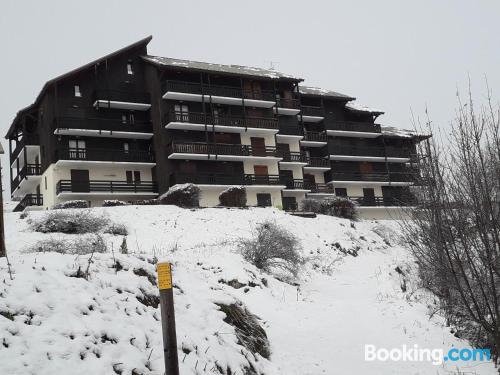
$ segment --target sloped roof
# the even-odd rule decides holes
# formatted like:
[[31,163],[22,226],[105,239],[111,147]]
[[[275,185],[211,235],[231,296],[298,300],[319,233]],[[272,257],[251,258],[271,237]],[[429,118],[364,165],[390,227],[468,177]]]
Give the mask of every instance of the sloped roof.
[[349,103],[345,105],[348,110],[349,110],[357,112],[363,112],[370,113],[374,115],[381,115],[385,113],[384,111],[375,108],[371,108],[366,106],[364,106],[358,103]]
[[348,100],[348,101],[355,100],[355,98],[335,91],[330,90],[317,87],[300,85],[299,87],[299,91],[302,95],[321,96],[330,97]]
[[418,132],[414,130],[402,129],[394,127],[386,126],[382,126],[381,129],[382,134],[386,137],[403,138],[412,138],[420,140],[424,140],[430,138],[431,136],[430,134],[426,134]]
[[143,45],[147,45],[152,39],[151,35],[138,41],[113,52],[88,63],[70,71],[54,78],[46,82],[35,100],[35,102],[28,106],[18,111],[7,133],[7,138],[10,133],[12,129],[15,122],[16,122],[20,115],[30,110],[37,105],[43,96],[46,90],[53,84],[72,75],[90,68],[96,64],[103,61],[107,60],[120,54],[126,51]]
[[228,74],[241,75],[274,79],[286,79],[298,81],[302,81],[302,79],[288,74],[283,73],[273,69],[267,69],[254,67],[235,65],[228,65],[195,61],[148,55],[143,57],[144,60],[151,63],[159,66],[179,68],[203,71],[216,72]]

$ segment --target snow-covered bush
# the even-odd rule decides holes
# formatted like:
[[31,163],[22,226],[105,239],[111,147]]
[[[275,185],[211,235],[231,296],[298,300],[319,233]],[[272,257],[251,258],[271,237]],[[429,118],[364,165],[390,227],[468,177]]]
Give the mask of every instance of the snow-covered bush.
[[274,270],[286,271],[296,277],[303,263],[300,253],[302,249],[300,242],[294,234],[271,221],[267,221],[257,226],[254,236],[250,239],[239,239],[239,249],[244,258],[258,268],[266,272],[270,272]]
[[62,202],[57,204],[52,207],[54,209],[61,209],[80,208],[89,208],[88,202],[84,200],[69,200],[71,201]]
[[133,204],[136,205],[158,205],[160,204],[159,199],[145,199],[143,200],[139,200],[133,201],[132,205]]
[[56,232],[70,234],[95,233],[106,229],[110,224],[110,218],[103,216],[98,216],[86,211],[74,210],[76,211],[50,211],[40,219],[32,222],[30,227],[34,231],[44,233],[54,233]]
[[301,207],[302,211],[307,212],[320,213],[321,209],[321,201],[317,199],[305,198],[301,203]]
[[220,193],[219,198],[220,205],[226,207],[246,207],[247,200],[246,195],[246,190],[242,185],[237,187],[230,187]]
[[335,197],[321,200],[315,199],[304,199],[302,202],[302,211],[310,212],[349,219],[356,220],[358,216],[357,208],[357,204],[355,202],[343,197]]
[[336,197],[334,198],[325,199],[321,204],[321,209],[323,214],[333,216],[344,218],[352,220],[356,220],[358,216],[357,206],[356,202],[343,197]]
[[107,233],[115,235],[121,235],[126,236],[128,233],[127,227],[123,224],[113,223],[112,222],[109,226],[108,225],[104,231],[106,233]]
[[105,207],[123,206],[128,205],[128,203],[123,201],[117,200],[104,200],[102,206]]
[[186,183],[188,184],[177,185],[171,188],[159,198],[160,204],[167,205],[175,205],[181,207],[199,207],[199,199],[200,189],[195,185],[190,183]]
[[56,239],[52,238],[39,241],[26,250],[29,252],[54,252],[64,254],[72,254],[83,255],[95,252],[99,253],[103,253],[107,251],[107,246],[101,235],[95,234],[88,234],[86,235],[78,236],[78,238],[74,240],[66,239]]

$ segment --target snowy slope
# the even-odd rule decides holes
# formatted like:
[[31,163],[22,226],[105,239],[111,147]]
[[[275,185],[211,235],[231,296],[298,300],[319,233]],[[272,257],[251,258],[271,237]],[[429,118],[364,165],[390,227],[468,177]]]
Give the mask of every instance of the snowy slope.
[[[163,360],[159,309],[154,307],[157,288],[154,284],[154,256],[174,263],[175,302],[181,375],[222,373],[243,374],[253,367],[258,373],[296,375],[321,374],[453,374],[457,365],[467,374],[496,374],[491,363],[477,363],[473,366],[458,362],[452,366],[435,366],[428,362],[364,362],[364,344],[371,344],[392,348],[406,344],[432,348],[467,347],[466,343],[455,338],[437,316],[430,320],[421,294],[401,291],[402,276],[395,270],[397,266],[406,271],[412,264],[407,252],[397,245],[397,224],[388,222],[358,222],[352,228],[350,221],[322,216],[312,219],[294,217],[273,209],[228,210],[220,209],[185,210],[170,206],[131,206],[91,209],[129,227],[129,255],[117,254],[122,236],[104,235],[116,254],[95,254],[89,269],[90,280],[73,277],[78,269],[87,269],[89,256],[62,255],[53,253],[34,254],[23,251],[40,239],[72,236],[34,233],[17,213],[6,213],[7,243],[15,279],[9,281],[5,260],[0,260],[0,312],[10,312],[12,316],[0,317],[0,374],[162,374]],[[251,236],[256,225],[268,219],[272,220],[297,234],[303,245],[307,264],[300,277],[300,287],[282,282],[250,265],[235,251],[237,238]],[[234,328],[224,322],[225,315],[215,303],[231,304],[239,301],[259,319],[269,338],[271,349],[270,360],[254,355],[239,345]],[[245,286],[238,288],[227,284],[234,279]],[[32,212],[30,218],[40,217],[44,212]]]

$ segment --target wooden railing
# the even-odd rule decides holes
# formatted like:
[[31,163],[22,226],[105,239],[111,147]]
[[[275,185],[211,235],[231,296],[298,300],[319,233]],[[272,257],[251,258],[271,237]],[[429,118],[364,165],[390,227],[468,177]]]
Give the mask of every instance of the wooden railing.
[[304,134],[304,140],[308,141],[321,142],[326,142],[327,140],[327,133],[325,132],[321,132],[305,131]]
[[114,131],[131,132],[152,133],[152,123],[149,121],[135,121],[132,123],[118,119],[96,118],[65,117],[58,117],[54,122],[54,128],[75,129],[86,129],[102,131]]
[[299,152],[279,151],[280,155],[283,159],[282,158],[282,162],[294,162],[307,163],[308,161],[307,156],[305,153]]
[[249,145],[233,144],[217,143],[195,142],[172,142],[168,148],[169,153],[203,154],[216,155],[225,155],[248,156],[279,157],[279,153],[275,147],[268,146],[256,148]]
[[93,96],[94,100],[114,101],[118,101],[132,103],[151,103],[150,94],[145,92],[141,92],[132,90],[128,91],[118,90],[113,90],[99,89],[94,91],[94,95]]
[[357,172],[331,172],[331,179],[335,181],[366,181],[389,182],[411,182],[415,181],[416,177],[415,173],[409,172],[369,172],[365,173]]
[[250,90],[239,87],[216,85],[200,84],[200,83],[169,80],[164,83],[162,92],[170,92],[168,91],[196,94],[229,97],[247,99],[271,101],[275,102],[274,92],[269,90]]
[[330,160],[328,159],[323,158],[319,157],[310,157],[308,159],[307,158],[308,166],[315,167],[330,167]]
[[32,194],[26,194],[23,198],[16,206],[13,211],[18,212],[23,211],[26,207],[31,206],[42,206],[43,204],[43,197],[42,195]]
[[331,149],[330,153],[335,155],[356,156],[390,157],[410,158],[410,151],[404,148],[400,149],[396,148],[372,147],[360,147],[344,145],[333,145],[329,148]]
[[297,99],[291,98],[277,98],[276,101],[276,105],[279,107],[293,109],[298,109],[299,107],[299,102]]
[[355,202],[361,206],[412,206],[417,203],[415,198],[411,197],[404,197],[400,198],[392,197],[362,197],[350,196],[345,198],[347,198]]
[[40,143],[38,134],[24,134],[21,139],[17,142],[16,143],[13,150],[12,151],[12,156],[10,157],[14,158],[17,157],[21,150],[27,145],[39,145]]
[[328,130],[335,130],[357,132],[366,132],[381,133],[381,126],[378,124],[362,122],[346,121],[339,121],[333,120],[335,121],[328,121],[326,125]]
[[302,115],[306,116],[323,117],[324,117],[324,108],[319,106],[308,106],[302,105],[301,108]]
[[119,181],[96,180],[84,181],[60,180],[56,185],[56,194],[63,192],[95,192],[118,193],[158,193],[157,183],[150,181],[133,182]]
[[170,177],[170,185],[172,186],[176,184],[191,183],[197,184],[220,185],[278,185],[282,184],[280,176],[276,175],[266,175],[244,174],[209,173],[204,172],[204,173],[189,174],[179,173],[172,174]]
[[225,116],[218,116],[195,112],[170,112],[164,115],[164,123],[176,122],[189,123],[213,125],[228,126],[247,128],[278,129],[278,125],[277,120],[273,118],[257,117],[247,117]]
[[146,163],[154,162],[154,158],[151,152],[142,150],[130,150],[105,148],[61,148],[57,150],[57,158],[60,160],[76,160],[99,161],[133,162],[148,162]]

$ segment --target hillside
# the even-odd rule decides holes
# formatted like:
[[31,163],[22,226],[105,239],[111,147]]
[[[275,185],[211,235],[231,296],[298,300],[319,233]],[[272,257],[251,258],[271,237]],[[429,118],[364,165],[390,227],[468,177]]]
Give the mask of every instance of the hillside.
[[[110,252],[94,254],[89,266],[89,255],[69,255],[52,252],[30,253],[25,251],[41,239],[81,238],[76,235],[44,234],[31,231],[27,222],[43,216],[44,212],[33,212],[23,219],[16,213],[6,213],[6,239],[15,280],[9,280],[5,259],[0,260],[0,374],[124,374],[163,374],[163,358],[154,264],[156,258],[173,262],[177,328],[181,374],[284,374],[288,375],[345,374],[455,374],[458,365],[463,374],[497,374],[492,364],[475,362],[434,365],[428,362],[364,362],[364,344],[390,348],[403,345],[433,348],[468,347],[467,343],[457,339],[436,315],[430,320],[425,294],[415,289],[411,278],[413,265],[407,251],[399,245],[397,223],[360,221],[353,225],[346,220],[322,216],[312,219],[294,217],[274,209],[227,210],[219,209],[186,210],[170,206],[131,206],[91,209],[92,213],[108,216],[114,222],[124,224],[128,230],[127,242],[129,254],[119,254],[123,236],[103,234]],[[296,234],[302,244],[307,261],[297,286],[261,272],[243,259],[236,249],[237,239],[250,237],[257,224],[270,219]],[[266,359],[244,348],[221,307],[239,304],[257,317],[269,340],[270,358]],[[89,267],[89,279],[76,276]]]

